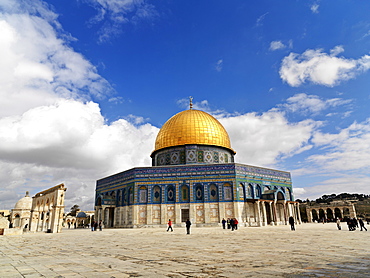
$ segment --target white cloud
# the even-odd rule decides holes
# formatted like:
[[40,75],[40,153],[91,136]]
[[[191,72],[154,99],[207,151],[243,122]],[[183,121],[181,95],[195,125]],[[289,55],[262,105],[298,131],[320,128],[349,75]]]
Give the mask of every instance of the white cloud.
[[308,95],[304,93],[300,93],[288,98],[284,104],[277,106],[280,108],[282,108],[287,111],[293,112],[297,112],[303,114],[316,114],[327,109],[331,107],[336,107],[348,104],[352,102],[352,100],[346,100],[339,98],[334,98],[325,100],[316,95]]
[[286,45],[284,44],[280,41],[272,41],[270,44],[269,50],[272,51],[278,50],[286,48]]
[[370,194],[369,193],[370,176],[356,174],[352,175],[340,175],[336,178],[332,178],[326,179],[308,187],[303,188],[305,191],[298,191],[294,190],[294,193],[297,198],[315,200],[323,195],[346,193]]
[[300,199],[302,195],[303,196],[307,194],[307,192],[305,188],[295,188],[294,186],[293,191],[293,192],[295,199]]
[[279,159],[289,157],[293,155],[307,150],[311,148],[309,140],[317,126],[316,122],[310,120],[306,120],[296,123],[289,123],[282,112],[269,112],[259,115],[255,113],[249,113],[242,115],[219,119],[229,133],[233,148],[237,151],[236,162],[270,167],[277,164]]
[[308,81],[320,85],[332,87],[344,81],[355,78],[359,74],[366,71],[370,68],[370,55],[365,55],[358,60],[352,59],[347,59],[343,57],[335,57],[343,51],[343,47],[337,46],[333,49],[332,49],[330,54],[323,53],[321,49],[315,50],[307,50],[302,54],[291,53],[283,59],[280,71],[280,77],[291,86],[297,87]]
[[[33,193],[54,185],[61,182],[65,182],[70,191],[69,195],[77,197],[78,188],[82,185],[89,187],[89,192],[83,191],[79,197],[88,196],[90,201],[94,191],[95,179],[136,166],[149,166],[151,162],[149,155],[153,149],[155,137],[159,129],[149,124],[136,126],[122,119],[107,125],[104,120],[96,103],[90,102],[85,104],[72,100],[60,100],[56,105],[36,107],[19,116],[7,117],[0,119],[0,163],[5,164],[0,169],[0,179],[4,185],[3,190],[15,189],[25,191],[34,188]],[[46,177],[50,177],[45,182],[39,183]]]
[[314,3],[310,8],[312,12],[317,14],[318,12],[319,14],[319,4],[318,3]]
[[260,16],[256,21],[256,27],[259,27],[263,25],[263,22],[265,18],[269,13],[270,12],[266,12],[266,13]]
[[215,66],[215,70],[218,72],[221,72],[223,67],[223,60],[221,59],[219,60],[218,60]]
[[100,97],[111,92],[111,88],[106,80],[98,74],[95,67],[80,54],[73,51],[58,35],[57,31],[47,20],[25,13],[0,13],[0,116],[17,115],[37,106],[51,104],[62,98],[69,98],[90,99],[91,96]]
[[109,95],[112,89],[109,83],[97,73],[96,68],[80,54],[68,46],[69,39],[56,20],[57,16],[49,10],[47,4],[37,0],[7,1],[2,0],[0,4],[0,169],[0,196],[8,196],[1,199],[1,206],[13,207],[17,199],[24,196],[25,191],[29,191],[33,194],[62,182],[67,185],[66,206],[72,206],[76,201],[84,209],[92,209],[95,184],[96,179],[135,166],[149,166],[151,162],[150,155],[158,129],[150,124],[144,124],[141,117],[131,116],[135,124],[123,119],[107,124],[98,105],[90,99]]
[[337,134],[324,133],[320,132],[314,135],[312,142],[318,147],[324,148],[323,152],[309,157],[307,160],[319,166],[324,171],[330,172],[348,170],[364,170],[368,171],[370,168],[370,119],[369,119],[362,123],[357,123],[355,122],[347,128],[343,129]]
[[151,19],[157,16],[157,13],[155,9],[154,5],[147,3],[149,1],[143,0],[127,0],[123,1],[119,0],[81,0],[86,3],[87,3],[97,10],[98,14],[90,20],[90,24],[98,24],[102,23],[99,32],[99,41],[102,42],[108,41],[110,38],[119,35],[122,31],[122,26],[127,23],[131,22],[131,23],[135,24],[144,19]]

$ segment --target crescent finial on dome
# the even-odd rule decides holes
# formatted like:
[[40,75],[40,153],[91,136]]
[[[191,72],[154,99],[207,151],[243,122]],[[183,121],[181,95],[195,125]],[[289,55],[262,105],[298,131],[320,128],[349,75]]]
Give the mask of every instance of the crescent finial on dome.
[[189,97],[190,105],[190,109],[194,108],[193,107],[193,101],[192,103],[193,97],[191,96]]

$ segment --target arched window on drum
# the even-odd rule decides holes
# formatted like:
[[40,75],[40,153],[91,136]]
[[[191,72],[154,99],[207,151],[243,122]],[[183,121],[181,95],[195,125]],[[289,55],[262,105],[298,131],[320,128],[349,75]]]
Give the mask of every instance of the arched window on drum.
[[293,200],[292,199],[291,189],[290,188],[286,188],[286,199],[289,201]]
[[209,200],[212,201],[218,201],[218,189],[216,185],[215,184],[211,184],[209,187]]
[[152,192],[152,202],[155,203],[161,203],[161,190],[160,186],[157,185],[153,187]]
[[167,202],[175,202],[176,197],[175,194],[175,190],[173,185],[169,185],[167,188]]
[[185,184],[181,186],[181,201],[184,202],[189,202],[189,187]]
[[244,200],[244,186],[241,182],[238,187],[239,199],[240,200]]
[[195,199],[197,201],[204,201],[203,187],[202,184],[196,184],[194,189]]
[[130,187],[128,193],[129,191],[129,195],[128,200],[129,205],[133,204],[134,200],[134,194],[133,189],[134,188]]
[[285,197],[283,193],[279,191],[277,194],[277,200],[285,200]]
[[247,192],[246,197],[249,198],[254,198],[253,186],[252,184],[248,184],[247,188]]
[[224,199],[225,201],[229,201],[233,200],[232,185],[229,183],[225,183],[223,186],[224,195]]
[[256,187],[256,198],[261,198],[262,194],[261,186],[257,184]]
[[147,203],[147,187],[145,186],[141,186],[139,189],[139,203]]

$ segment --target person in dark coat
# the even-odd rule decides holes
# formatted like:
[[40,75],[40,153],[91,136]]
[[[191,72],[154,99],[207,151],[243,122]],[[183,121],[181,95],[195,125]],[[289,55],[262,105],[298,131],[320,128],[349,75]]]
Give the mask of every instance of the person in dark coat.
[[295,225],[294,227],[295,223],[294,219],[291,215],[289,218],[289,223],[291,227],[291,230],[294,231],[295,229]]
[[234,220],[234,218],[231,218],[230,221],[231,230],[234,231],[235,227]]
[[228,218],[227,221],[227,229],[231,229],[230,218]]
[[222,226],[224,230],[226,227],[226,221],[223,217],[222,222]]
[[188,234],[190,234],[190,229],[191,223],[189,219],[187,219],[186,224],[187,235]]
[[367,229],[364,224],[363,220],[360,218],[358,221],[359,224],[361,229],[360,231],[362,231],[364,229],[366,232],[367,230]]

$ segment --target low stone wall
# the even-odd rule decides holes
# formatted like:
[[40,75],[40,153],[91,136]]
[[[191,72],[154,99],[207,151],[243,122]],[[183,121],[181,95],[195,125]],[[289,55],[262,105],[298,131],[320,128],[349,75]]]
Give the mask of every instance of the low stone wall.
[[22,235],[23,233],[23,229],[19,228],[6,228],[4,229],[3,230],[3,235],[7,236],[8,235]]

